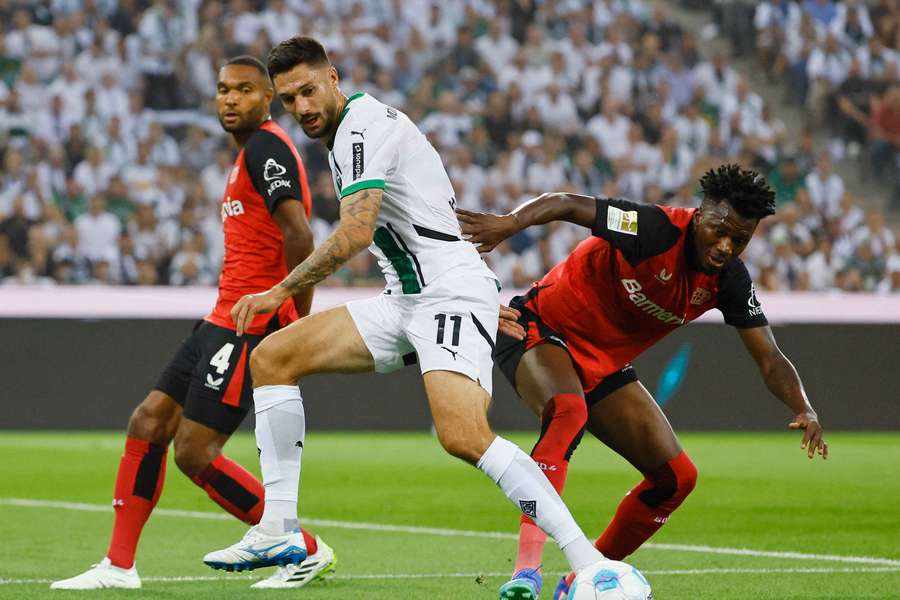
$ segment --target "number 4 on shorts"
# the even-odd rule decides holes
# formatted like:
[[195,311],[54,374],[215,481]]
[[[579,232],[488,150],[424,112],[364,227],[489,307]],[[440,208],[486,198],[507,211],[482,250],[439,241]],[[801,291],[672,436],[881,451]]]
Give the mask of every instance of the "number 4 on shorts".
[[234,343],[226,343],[220,348],[210,360],[209,364],[213,366],[220,375],[225,373],[228,369],[230,365],[230,358],[234,349]]

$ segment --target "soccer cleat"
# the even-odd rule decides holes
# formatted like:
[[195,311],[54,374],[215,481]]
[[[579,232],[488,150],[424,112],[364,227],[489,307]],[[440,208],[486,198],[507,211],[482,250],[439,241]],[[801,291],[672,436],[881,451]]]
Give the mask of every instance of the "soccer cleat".
[[76,590],[85,590],[111,588],[119,588],[136,589],[141,588],[141,581],[134,565],[130,569],[126,569],[112,565],[108,557],[104,557],[99,563],[95,564],[85,572],[70,578],[53,582],[50,586],[51,589]]
[[317,548],[316,552],[297,565],[290,564],[284,567],[279,567],[273,575],[254,584],[250,587],[257,589],[280,588],[299,588],[316,579],[322,579],[328,573],[334,570],[337,562],[337,558],[332,548],[325,544],[318,535],[316,538]]
[[575,577],[575,572],[571,572],[561,577],[553,594],[552,600],[567,600],[571,584]]
[[542,586],[542,577],[538,569],[522,569],[514,574],[513,578],[501,586],[499,593],[500,600],[537,600],[540,594]]
[[257,525],[250,528],[242,540],[224,549],[212,552],[204,556],[203,563],[215,569],[223,569],[227,571],[241,571],[273,566],[295,565],[303,561],[307,556],[305,544],[299,528],[285,534],[274,535],[263,531]]

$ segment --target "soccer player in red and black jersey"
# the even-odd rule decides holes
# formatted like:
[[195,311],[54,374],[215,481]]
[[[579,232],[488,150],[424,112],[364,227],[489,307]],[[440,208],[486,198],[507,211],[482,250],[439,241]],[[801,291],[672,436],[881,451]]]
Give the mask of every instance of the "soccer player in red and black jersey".
[[[175,461],[179,469],[224,509],[247,524],[258,524],[263,511],[264,487],[252,474],[222,453],[222,448],[252,407],[252,384],[247,364],[250,353],[268,332],[284,327],[310,311],[312,289],[284,302],[275,313],[258,315],[241,337],[236,336],[229,310],[241,296],[269,289],[313,251],[313,237],[308,221],[312,201],[303,164],[290,138],[269,116],[273,90],[264,65],[254,57],[242,56],[229,60],[218,73],[216,108],[221,125],[241,148],[229,177],[221,205],[225,250],[216,306],[194,328],[160,376],[156,386],[136,408],[129,421],[124,453],[119,465],[114,494],[115,523],[106,558],[86,572],[50,585],[56,589],[136,588],[142,585],[133,563],[139,536],[163,489],[168,445],[174,441]],[[322,541],[303,531],[310,558],[292,572],[260,583],[265,587],[297,587],[333,563],[333,553]]]
[[[828,451],[818,419],[794,367],[777,346],[740,255],[748,243],[761,219],[775,212],[774,194],[761,175],[732,164],[707,172],[700,182],[704,199],[697,209],[663,207],[564,193],[543,194],[503,216],[457,211],[463,230],[483,253],[526,227],[560,220],[588,227],[594,233],[523,296],[515,297],[509,306],[520,311],[525,334],[522,339],[500,334],[494,358],[521,398],[542,418],[542,433],[531,454],[559,492],[563,488],[569,460],[585,429],[626,459],[643,474],[644,479],[624,497],[613,519],[594,545],[609,559],[623,560],[658,530],[694,487],[698,471],[681,446],[664,414],[638,379],[630,361],[679,326],[716,307],[737,331],[768,387],[795,415],[789,427],[804,430],[802,445],[811,459],[817,451],[825,459]],[[540,566],[545,536],[526,518],[522,520],[515,576],[505,587],[509,598],[537,597],[540,586]],[[565,597],[570,581],[562,580],[553,598]]]

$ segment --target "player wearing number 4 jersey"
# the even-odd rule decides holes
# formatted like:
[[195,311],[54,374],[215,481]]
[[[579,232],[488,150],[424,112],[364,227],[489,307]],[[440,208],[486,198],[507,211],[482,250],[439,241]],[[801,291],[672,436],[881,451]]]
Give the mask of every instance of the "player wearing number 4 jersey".
[[[660,409],[639,381],[629,361],[675,329],[716,307],[736,329],[770,390],[797,415],[789,427],[805,430],[802,444],[811,459],[817,450],[824,458],[828,454],[819,422],[793,366],[777,347],[745,267],[739,258],[761,219],[774,212],[774,194],[759,174],[728,164],[703,176],[704,201],[698,209],[669,208],[570,194],[544,194],[504,216],[458,211],[463,230],[483,252],[526,227],[561,219],[590,228],[594,235],[578,245],[569,257],[554,268],[525,295],[512,300],[511,305],[520,310],[525,336],[500,336],[494,358],[524,401],[542,418],[541,436],[531,453],[558,491],[563,489],[569,459],[586,429],[634,465],[645,477],[622,501],[613,519],[595,544],[608,558],[626,558],[661,527],[692,490],[698,474]],[[534,598],[542,583],[539,571],[545,538],[529,519],[522,519],[516,574],[502,589],[509,598]],[[566,597],[572,577],[561,580],[553,600]]]
[[[297,380],[310,374],[328,372],[389,372],[416,361],[421,369],[438,439],[449,453],[477,466],[496,482],[511,501],[557,541],[575,571],[605,560],[588,541],[535,463],[516,446],[492,433],[485,418],[491,391],[492,352],[498,327],[498,281],[469,242],[461,240],[451,185],[437,153],[407,116],[364,93],[346,97],[340,91],[337,73],[319,42],[299,36],[278,44],[269,54],[268,67],[283,105],[300,123],[305,133],[328,144],[335,188],[341,204],[340,221],[332,235],[278,285],[267,292],[242,298],[232,311],[239,334],[257,313],[270,311],[290,295],[312,287],[368,245],[377,257],[388,284],[382,295],[307,317],[263,340],[251,356],[260,461],[266,490],[264,514],[260,526],[267,536],[253,538],[262,546],[280,548],[297,518],[297,491],[305,420]],[[244,541],[207,555],[203,561],[215,567],[254,568],[266,560],[265,553],[240,553]]]
[[[312,251],[312,238],[307,219],[312,205],[302,162],[288,136],[268,116],[273,91],[264,64],[248,56],[230,60],[219,72],[216,100],[220,122],[241,148],[226,186],[221,208],[226,249],[217,302],[211,313],[198,323],[162,373],[154,389],[133,412],[115,484],[113,533],[106,558],[83,574],[51,584],[54,589],[140,588],[141,582],[133,563],[139,536],[163,490],[168,444],[173,441],[178,468],[225,510],[249,524],[258,523],[262,514],[264,487],[252,474],[222,454],[222,448],[247,414],[252,397],[247,366],[249,355],[267,332],[284,326],[308,312],[313,294],[307,289],[245,325],[246,336],[236,337],[229,310],[242,295],[270,287]],[[333,567],[333,551],[316,537],[302,531],[300,546],[305,547],[310,559],[283,569],[254,587],[297,587]],[[305,556],[294,554],[289,561],[300,562]]]

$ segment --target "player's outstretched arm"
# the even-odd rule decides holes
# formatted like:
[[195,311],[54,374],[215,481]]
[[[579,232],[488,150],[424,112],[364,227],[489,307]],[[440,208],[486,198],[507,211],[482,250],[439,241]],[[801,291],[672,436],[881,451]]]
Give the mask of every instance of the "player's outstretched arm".
[[[273,214],[273,218],[282,233],[285,260],[288,271],[292,270],[306,259],[312,252],[314,248],[314,240],[312,231],[304,210],[303,204],[296,200],[290,199],[280,201]],[[298,313],[301,318],[309,314],[312,302],[314,288],[310,287],[301,291],[292,298]]]
[[596,220],[597,202],[595,197],[568,193],[557,192],[543,194],[524,203],[505,216],[468,211],[461,209],[456,210],[463,234],[482,252],[489,252],[501,242],[527,227],[544,224],[554,221],[565,221],[591,228]]
[[378,213],[380,209],[383,193],[382,189],[373,188],[360,190],[341,199],[340,223],[329,237],[300,264],[291,271],[284,280],[267,292],[244,296],[232,308],[231,315],[236,326],[236,335],[241,335],[256,314],[270,312],[278,308],[285,299],[313,286],[333,273],[351,258],[372,243]]
[[764,381],[770,391],[790,408],[795,416],[788,428],[795,429],[803,429],[804,433],[801,448],[807,450],[808,457],[812,459],[817,451],[825,459],[828,455],[828,446],[823,437],[823,430],[816,413],[808,399],[801,380],[794,366],[779,349],[769,326],[744,329],[737,329],[745,346],[757,364]]

